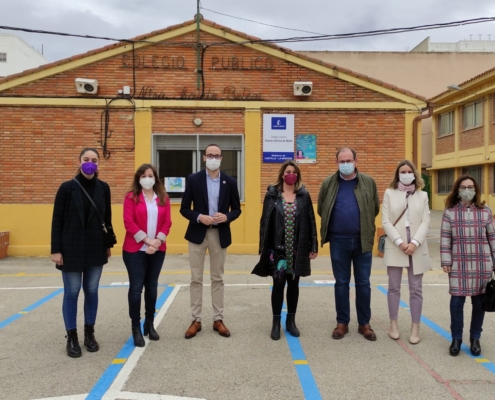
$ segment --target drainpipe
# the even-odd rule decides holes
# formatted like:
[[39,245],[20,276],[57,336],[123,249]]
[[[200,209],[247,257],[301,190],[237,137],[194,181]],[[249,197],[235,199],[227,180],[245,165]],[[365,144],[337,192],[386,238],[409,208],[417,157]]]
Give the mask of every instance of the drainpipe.
[[417,145],[418,141],[417,137],[418,133],[418,122],[421,120],[429,118],[433,115],[433,103],[427,102],[427,107],[428,113],[419,115],[418,116],[414,118],[413,123],[413,160],[412,160],[414,164],[419,171],[421,171],[422,166],[418,165],[418,161],[417,152],[418,152]]

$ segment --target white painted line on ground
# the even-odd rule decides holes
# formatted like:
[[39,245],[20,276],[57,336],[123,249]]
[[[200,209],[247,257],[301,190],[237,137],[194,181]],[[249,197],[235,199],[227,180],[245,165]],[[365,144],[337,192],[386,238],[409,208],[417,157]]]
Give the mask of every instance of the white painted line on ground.
[[[144,347],[136,347],[132,353],[106,393],[103,397],[103,399],[113,400],[114,399],[119,398],[120,393],[133,370],[147,347],[147,345]],[[180,287],[176,286],[156,316],[154,321],[157,328],[171,305],[180,289]],[[149,344],[149,339],[145,337],[146,344]],[[145,399],[150,397],[139,397]]]
[[337,281],[333,280],[315,280],[314,283],[317,284],[333,284]]
[[52,286],[48,287],[22,287],[4,288],[0,288],[0,290],[19,290],[38,289],[59,289],[64,288],[61,286]]
[[38,399],[36,400],[84,400],[87,396],[87,394],[80,394],[78,395],[70,395],[66,396],[54,397]]
[[114,282],[109,285],[111,286],[125,286],[129,285],[129,282]]
[[206,400],[201,398],[195,398],[185,397],[166,395],[161,395],[144,393],[126,392],[119,392],[117,399],[140,400]]

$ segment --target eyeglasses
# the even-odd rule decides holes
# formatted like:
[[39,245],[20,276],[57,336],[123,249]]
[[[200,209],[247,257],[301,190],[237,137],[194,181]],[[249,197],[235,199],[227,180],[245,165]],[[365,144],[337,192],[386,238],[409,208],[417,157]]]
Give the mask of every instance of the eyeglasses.
[[464,186],[460,186],[459,189],[460,190],[464,190],[468,189],[472,190],[475,189],[475,186],[466,186],[468,187]]
[[222,157],[222,155],[216,154],[217,155],[212,154],[208,154],[207,156],[206,154],[206,158],[209,160],[216,159],[216,160],[220,160]]

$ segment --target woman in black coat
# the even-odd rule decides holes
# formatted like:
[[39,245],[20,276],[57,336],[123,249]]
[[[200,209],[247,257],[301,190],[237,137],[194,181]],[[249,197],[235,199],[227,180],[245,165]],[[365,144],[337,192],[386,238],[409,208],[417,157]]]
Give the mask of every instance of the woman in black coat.
[[299,280],[301,276],[307,276],[311,275],[310,260],[317,258],[318,244],[315,217],[311,197],[302,184],[301,172],[299,166],[292,160],[287,160],[281,165],[276,183],[269,186],[265,196],[260,224],[260,245],[259,250],[260,260],[253,270],[253,274],[265,277],[269,275],[273,277],[273,287],[271,299],[273,316],[273,321],[271,337],[274,341],[280,339],[280,325],[285,285],[287,281],[287,310],[286,329],[292,336],[299,337],[300,333],[295,323],[295,315],[297,307],[299,294]]
[[[98,288],[103,266],[107,263],[110,256],[110,249],[105,247],[102,223],[99,217],[101,215],[107,226],[111,228],[111,198],[109,185],[97,178],[100,158],[97,150],[92,148],[86,148],[80,153],[79,162],[80,166],[78,175],[72,180],[62,183],[56,195],[53,213],[51,239],[51,259],[62,272],[64,286],[63,309],[63,316],[67,333],[67,342],[66,349],[69,357],[80,357],[81,353],[77,333],[77,303],[81,285],[84,292],[84,314],[85,318],[84,333],[84,344],[89,352],[95,352],[100,349],[94,335],[94,326],[96,318],[98,303]],[[94,207],[82,188],[87,192],[95,204],[98,210]]]

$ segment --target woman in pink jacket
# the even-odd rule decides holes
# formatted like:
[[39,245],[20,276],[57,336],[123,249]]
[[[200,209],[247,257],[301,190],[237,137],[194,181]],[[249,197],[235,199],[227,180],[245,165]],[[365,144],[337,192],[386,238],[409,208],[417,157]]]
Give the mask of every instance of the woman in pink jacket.
[[166,239],[169,233],[171,225],[170,201],[164,187],[159,178],[155,167],[149,164],[143,164],[137,170],[134,176],[131,191],[125,196],[123,211],[126,234],[123,246],[123,259],[128,272],[130,284],[128,295],[129,313],[131,320],[134,345],[142,348],[145,344],[140,325],[141,294],[144,286],[145,311],[144,336],[149,335],[149,340],[159,340],[159,336],[153,325],[157,294],[158,280],[164,260],[166,251]]

